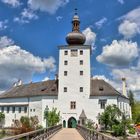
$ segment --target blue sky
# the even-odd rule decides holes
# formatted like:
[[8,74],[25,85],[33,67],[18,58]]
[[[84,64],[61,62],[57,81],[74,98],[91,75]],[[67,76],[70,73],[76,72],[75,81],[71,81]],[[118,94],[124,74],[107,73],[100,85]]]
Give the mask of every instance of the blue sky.
[[41,81],[48,78],[53,79],[58,67],[58,50],[57,46],[62,45],[66,45],[65,37],[71,30],[71,20],[74,14],[74,9],[77,7],[81,22],[80,28],[87,38],[86,44],[92,45],[93,52],[91,58],[91,73],[94,78],[102,78],[110,83],[119,90],[121,90],[121,78],[126,76],[127,86],[128,90],[132,90],[135,94],[136,98],[140,99],[140,60],[139,56],[140,34],[140,0],[84,0],[80,1],[76,0],[14,0],[0,0],[0,91],[3,91],[11,87],[13,83],[20,79],[25,83],[32,81]]

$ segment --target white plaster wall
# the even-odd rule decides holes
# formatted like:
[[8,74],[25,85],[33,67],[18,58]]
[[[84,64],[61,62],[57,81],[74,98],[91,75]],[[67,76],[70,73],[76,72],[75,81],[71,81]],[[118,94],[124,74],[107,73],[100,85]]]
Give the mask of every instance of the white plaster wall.
[[38,116],[39,124],[42,125],[42,96],[38,96],[34,97],[30,97],[29,100],[29,117]]
[[[80,112],[81,114],[82,109],[85,105],[84,102],[89,98],[90,92],[90,47],[84,48],[78,46],[74,46],[76,47],[70,48],[72,47],[60,48],[59,53],[59,85],[58,104],[58,108],[61,112],[62,120],[62,122],[64,118],[67,121],[71,116],[75,117],[78,121],[79,117]],[[71,55],[71,51],[72,49],[76,49],[78,50],[78,54],[76,57],[72,57]],[[76,101],[76,109],[70,109],[70,102],[72,101]],[[68,71],[68,75],[66,76],[64,76],[64,71]],[[66,50],[68,51],[68,55],[64,55],[64,51]],[[66,60],[68,61],[68,65],[64,65],[64,61]],[[80,55],[80,50],[83,50],[83,55]],[[80,60],[83,60],[83,65],[80,65]],[[64,87],[67,87],[67,92],[64,92]],[[80,92],[80,87],[83,87],[83,92]],[[83,71],[83,75],[80,75],[80,71]]]
[[[22,116],[27,116],[28,114],[28,110],[26,114],[24,111],[24,105],[26,106],[28,103],[28,99],[26,98],[8,98],[10,99],[6,98],[8,99],[0,99],[0,105],[3,106],[9,105],[10,106],[10,110],[8,114],[7,111],[7,107],[4,107],[5,121],[5,125],[3,126],[7,127],[12,126],[13,122],[12,120],[14,119],[18,119],[18,121],[21,117]],[[12,106],[15,105],[16,105],[15,111],[13,114],[12,110]],[[21,113],[19,113],[18,105],[20,106],[22,103],[21,109]],[[0,106],[0,110],[1,112],[1,108]]]
[[132,118],[131,111],[131,107],[129,103],[129,99],[124,98],[120,96],[118,99],[118,106],[120,110],[124,113],[126,113],[124,114],[130,118]]

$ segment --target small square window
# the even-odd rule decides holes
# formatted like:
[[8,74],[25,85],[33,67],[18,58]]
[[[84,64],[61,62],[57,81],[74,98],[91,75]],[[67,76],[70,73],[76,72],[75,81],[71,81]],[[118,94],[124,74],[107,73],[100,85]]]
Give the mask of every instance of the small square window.
[[103,91],[104,90],[102,86],[100,86],[99,89],[99,91]]
[[105,99],[101,100],[99,100],[100,107],[101,109],[105,109],[106,104],[107,100]]
[[35,112],[35,109],[32,110]]
[[67,92],[67,87],[64,87],[64,92]]
[[83,60],[80,60],[80,65],[83,65]]
[[83,87],[80,87],[80,92],[83,92]]
[[68,51],[64,51],[64,55],[68,55]]
[[66,71],[64,71],[64,76],[67,76],[68,72]]
[[68,61],[64,61],[64,65],[68,65]]
[[80,71],[80,75],[83,75],[83,71]]
[[30,109],[30,112],[32,112],[32,109]]
[[80,50],[80,55],[83,55],[83,50]]
[[70,104],[70,109],[76,109],[76,102],[75,101],[71,101]]
[[15,113],[15,107],[12,107],[12,113]]
[[21,113],[21,107],[19,107],[19,113]]

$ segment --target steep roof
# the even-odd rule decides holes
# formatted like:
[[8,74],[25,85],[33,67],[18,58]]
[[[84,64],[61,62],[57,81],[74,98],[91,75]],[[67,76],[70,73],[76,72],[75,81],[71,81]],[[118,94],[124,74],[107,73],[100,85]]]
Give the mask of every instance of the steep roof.
[[[24,97],[41,96],[45,95],[46,96],[58,96],[58,81],[54,80],[48,80],[48,81],[33,83],[22,85],[14,87],[7,91],[1,94],[0,93],[0,98],[19,98]],[[90,96],[121,96],[125,98],[127,98],[120,93],[108,83],[103,80],[95,79],[91,79],[91,89]]]
[[42,95],[53,96],[57,96],[58,94],[57,85],[57,81],[55,80],[48,80],[48,81],[33,83],[22,85],[14,87],[9,90],[5,92],[0,95],[0,98],[14,98],[18,97],[16,98],[25,97],[38,96]]
[[126,98],[126,97],[119,92],[113,87],[108,83],[105,81],[101,79],[91,79],[91,92],[90,96],[118,96],[118,95],[123,97]]
[[87,118],[84,111],[83,109],[79,117],[79,118],[84,119],[82,118]]

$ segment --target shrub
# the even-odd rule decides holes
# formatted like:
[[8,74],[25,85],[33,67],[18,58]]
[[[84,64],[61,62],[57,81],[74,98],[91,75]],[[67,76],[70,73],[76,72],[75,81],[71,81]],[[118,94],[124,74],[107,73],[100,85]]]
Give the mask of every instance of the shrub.
[[123,128],[124,127],[120,124],[116,125],[113,125],[112,129],[113,131],[113,135],[116,136],[123,136],[125,134]]
[[130,129],[129,127],[129,134],[135,134],[135,130],[132,126]]
[[40,125],[39,125],[35,128],[38,129],[42,129],[44,127]]

